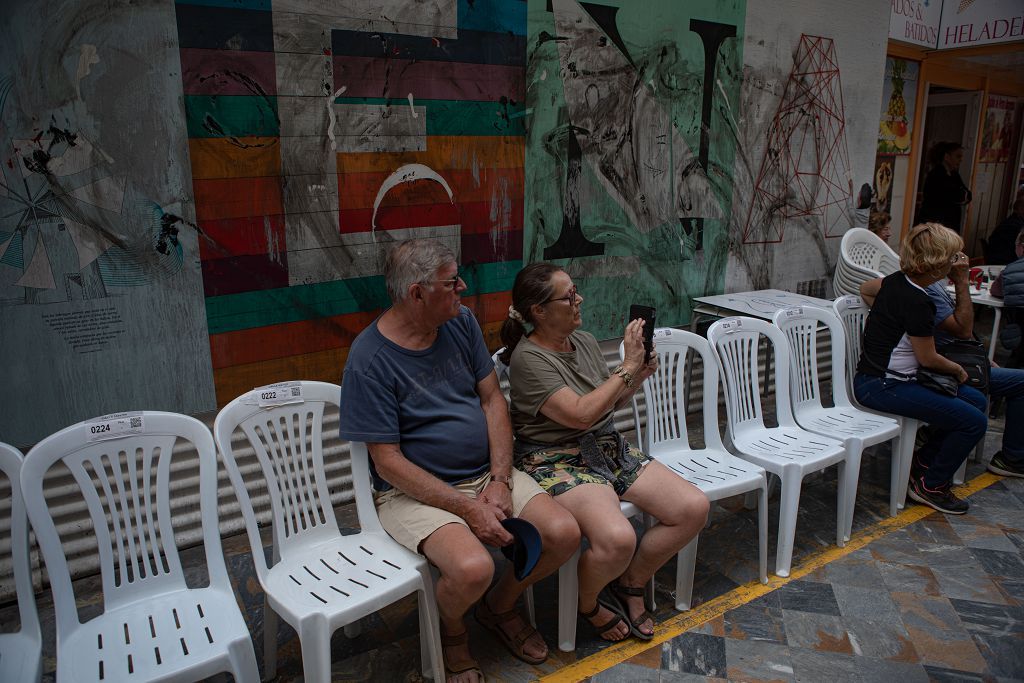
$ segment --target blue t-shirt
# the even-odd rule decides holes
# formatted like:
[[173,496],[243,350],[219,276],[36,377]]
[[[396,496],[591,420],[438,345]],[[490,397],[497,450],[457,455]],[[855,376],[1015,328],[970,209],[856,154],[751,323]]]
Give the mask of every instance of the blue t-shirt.
[[[341,390],[340,435],[343,439],[375,443],[398,443],[405,458],[446,482],[453,483],[482,475],[490,466],[487,425],[476,387],[494,368],[479,326],[471,311],[463,305],[459,315],[440,327],[434,344],[425,350],[408,350],[390,341],[378,331],[377,320],[359,334],[353,343],[346,363]],[[391,489],[391,485],[378,476],[370,461],[375,488],[380,491]]]
[[944,284],[944,279],[927,286],[926,291],[936,307],[936,312],[934,318],[935,327],[934,331],[935,343],[938,345],[954,340],[953,336],[940,328],[940,324],[947,318],[954,313],[955,308],[955,304],[952,297],[945,289]]

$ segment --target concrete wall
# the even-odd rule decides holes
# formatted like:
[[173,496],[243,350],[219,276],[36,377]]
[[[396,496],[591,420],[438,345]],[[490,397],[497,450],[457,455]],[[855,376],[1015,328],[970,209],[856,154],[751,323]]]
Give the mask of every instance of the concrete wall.
[[77,419],[128,409],[212,410],[251,387],[289,379],[339,380],[350,342],[386,303],[379,267],[388,243],[417,234],[447,240],[458,251],[469,290],[465,298],[492,341],[508,307],[511,280],[524,262],[551,258],[565,265],[586,297],[584,324],[601,338],[619,336],[630,302],[655,304],[661,325],[686,324],[694,296],[761,287],[805,288],[830,277],[841,234],[857,220],[852,198],[871,179],[881,99],[889,2],[726,0],[583,3],[573,0],[194,0],[12,2],[5,4],[0,47],[0,357],[0,439],[24,446]]

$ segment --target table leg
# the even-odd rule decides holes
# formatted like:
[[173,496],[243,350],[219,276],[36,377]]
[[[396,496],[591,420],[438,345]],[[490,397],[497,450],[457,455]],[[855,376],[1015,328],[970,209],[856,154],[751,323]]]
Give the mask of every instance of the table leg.
[[994,317],[988,357],[991,362],[994,358],[995,348],[998,335],[1000,321],[1001,321],[1001,307],[994,307]]

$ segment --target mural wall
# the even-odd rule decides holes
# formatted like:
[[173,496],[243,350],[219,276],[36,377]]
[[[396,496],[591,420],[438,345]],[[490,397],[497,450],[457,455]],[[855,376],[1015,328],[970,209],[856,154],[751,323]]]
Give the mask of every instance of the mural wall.
[[618,1],[540,0],[225,0],[71,1],[40,29],[37,4],[20,0],[4,15],[0,99],[3,184],[0,188],[0,348],[4,386],[14,387],[0,412],[0,439],[24,445],[72,421],[115,410],[162,408],[194,413],[214,409],[254,386],[290,379],[339,380],[350,342],[388,302],[380,273],[389,244],[415,235],[444,239],[458,252],[472,307],[492,345],[507,310],[512,279],[524,262],[545,259],[565,264],[586,295],[585,326],[602,338],[619,336],[631,302],[655,305],[662,325],[686,324],[695,296],[759,287],[793,288],[830,275],[839,235],[857,219],[852,206],[858,188],[872,176],[889,3],[791,3],[786,12],[762,0]]

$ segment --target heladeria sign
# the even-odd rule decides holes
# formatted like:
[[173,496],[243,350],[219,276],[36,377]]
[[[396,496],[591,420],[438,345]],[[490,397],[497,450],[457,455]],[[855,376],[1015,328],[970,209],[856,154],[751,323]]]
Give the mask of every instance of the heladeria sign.
[[891,0],[890,35],[891,39],[931,48],[947,49],[1024,40],[1024,0]]

